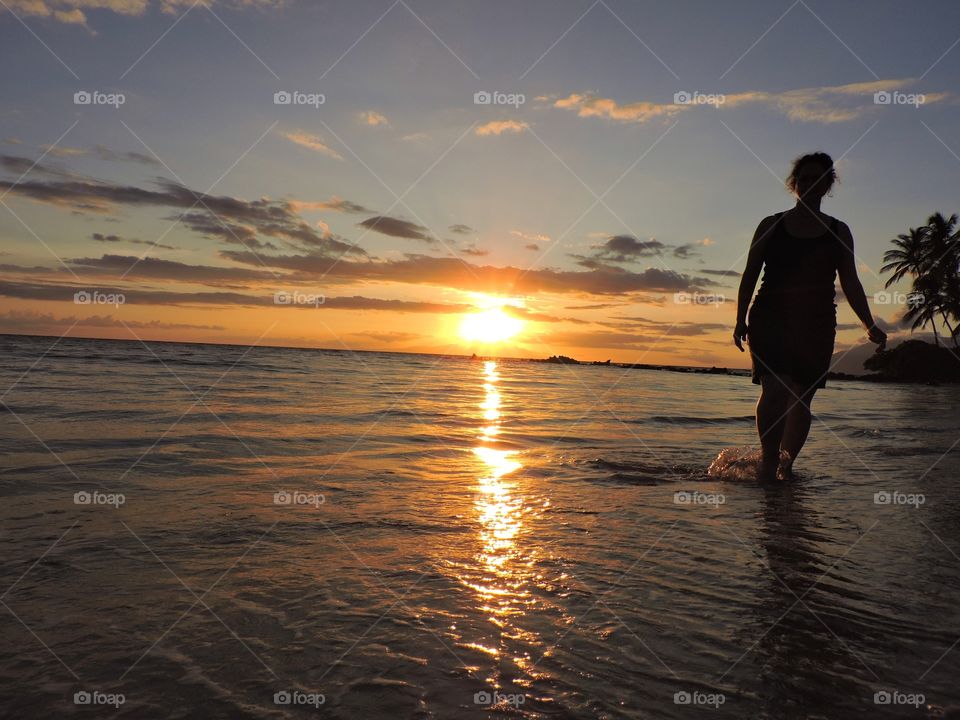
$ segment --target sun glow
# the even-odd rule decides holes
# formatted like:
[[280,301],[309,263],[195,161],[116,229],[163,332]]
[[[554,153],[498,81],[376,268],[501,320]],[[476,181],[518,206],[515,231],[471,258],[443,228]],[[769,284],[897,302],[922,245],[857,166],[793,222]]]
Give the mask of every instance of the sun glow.
[[463,319],[460,326],[460,333],[462,338],[469,341],[488,343],[495,343],[510,339],[519,333],[524,325],[523,321],[505,312],[502,307],[494,307],[467,315]]

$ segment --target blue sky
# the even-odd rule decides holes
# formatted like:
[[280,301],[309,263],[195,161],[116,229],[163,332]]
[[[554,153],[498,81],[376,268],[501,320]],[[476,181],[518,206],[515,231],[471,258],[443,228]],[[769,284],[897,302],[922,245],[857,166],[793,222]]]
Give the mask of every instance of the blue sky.
[[[821,148],[837,157],[841,183],[823,208],[851,225],[868,296],[883,286],[876,274],[890,239],[935,212],[955,212],[960,159],[957,91],[960,74],[960,5],[948,2],[425,2],[149,2],[145,0],[9,0],[0,17],[4,101],[0,114],[0,152],[6,159],[0,221],[6,284],[0,300],[0,330],[60,334],[77,321],[70,334],[128,337],[137,327],[144,338],[255,342],[269,325],[272,343],[467,352],[454,327],[463,311],[496,297],[519,306],[529,327],[502,351],[537,356],[546,348],[583,358],[742,365],[728,338],[734,305],[694,307],[670,301],[675,290],[735,295],[737,279],[718,271],[741,270],[748,241],[760,218],[793,204],[781,184],[793,156]],[[293,287],[351,301],[330,302],[318,313],[242,301]],[[131,203],[121,189],[158,190],[157,179],[190,192],[237,200],[242,208],[205,202],[191,209],[169,196]],[[125,290],[130,302],[121,307],[77,306],[63,288]],[[274,92],[323,93],[319,107],[274,104]],[[121,93],[122,106],[74,104],[76,91]],[[523,105],[476,105],[475,92],[523,94]],[[878,90],[924,96],[922,105],[874,103]],[[723,96],[720,105],[679,105],[679,91]],[[633,253],[612,262],[607,242],[634,238]],[[209,268],[257,270],[265,274],[225,281]],[[220,304],[175,296],[207,292],[235,293]],[[874,312],[894,326],[901,307],[881,306]],[[80,179],[97,186],[80,197],[64,184]],[[844,327],[838,345],[858,343],[863,332]],[[279,232],[268,216],[283,206],[285,229]],[[302,221],[314,232],[306,242],[290,229]],[[433,264],[430,258],[452,258],[463,267]],[[843,305],[840,322],[853,325],[853,314]]]

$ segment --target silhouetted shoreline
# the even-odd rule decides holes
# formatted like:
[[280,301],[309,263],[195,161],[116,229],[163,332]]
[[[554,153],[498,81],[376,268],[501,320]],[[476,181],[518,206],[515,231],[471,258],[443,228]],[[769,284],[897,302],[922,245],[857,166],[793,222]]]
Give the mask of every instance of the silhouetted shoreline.
[[[960,383],[960,354],[946,347],[933,345],[919,340],[908,340],[895,348],[879,353],[867,361],[865,368],[879,371],[860,375],[831,371],[826,375],[827,380],[853,380],[883,383],[902,383],[936,385],[943,383]],[[536,362],[556,364],[587,365],[633,369],[655,370],[696,374],[724,375],[742,377],[751,377],[751,370],[737,368],[634,363],[619,363],[610,361],[580,361],[564,355],[555,355],[548,358],[530,360]]]

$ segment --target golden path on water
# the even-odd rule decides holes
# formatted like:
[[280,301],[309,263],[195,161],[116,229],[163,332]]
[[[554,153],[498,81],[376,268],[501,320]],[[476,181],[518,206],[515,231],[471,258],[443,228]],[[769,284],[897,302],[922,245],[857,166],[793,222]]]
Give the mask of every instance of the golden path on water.
[[[480,462],[475,507],[479,527],[478,548],[474,570],[463,581],[477,593],[481,608],[495,628],[496,646],[476,643],[471,646],[500,660],[501,670],[506,674],[515,674],[503,667],[512,660],[522,672],[536,660],[523,647],[540,646],[539,636],[519,627],[523,617],[533,603],[529,586],[536,581],[537,548],[530,543],[524,524],[539,514],[544,501],[538,501],[536,506],[520,492],[516,473],[523,468],[520,451],[501,448],[502,397],[499,387],[500,377],[496,361],[485,361],[483,371],[483,400],[480,405],[482,424],[479,430],[478,441],[472,452]],[[502,678],[490,678],[496,687]],[[510,657],[504,657],[509,645]]]

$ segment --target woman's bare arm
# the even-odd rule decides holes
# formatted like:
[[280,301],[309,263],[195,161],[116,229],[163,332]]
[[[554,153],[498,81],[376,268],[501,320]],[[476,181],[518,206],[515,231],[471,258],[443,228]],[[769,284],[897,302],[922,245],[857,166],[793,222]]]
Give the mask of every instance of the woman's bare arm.
[[763,255],[769,232],[773,226],[775,218],[771,215],[760,222],[752,239],[745,269],[742,275],[738,293],[736,327],[734,334],[734,343],[743,352],[742,340],[746,337],[746,319],[748,310],[763,264]]
[[886,341],[886,335],[881,329],[877,327],[871,311],[861,282],[857,272],[852,233],[847,225],[841,222],[839,226],[839,238],[844,248],[838,268],[838,276],[842,290],[849,304],[868,332],[871,341],[879,344],[882,349]]

